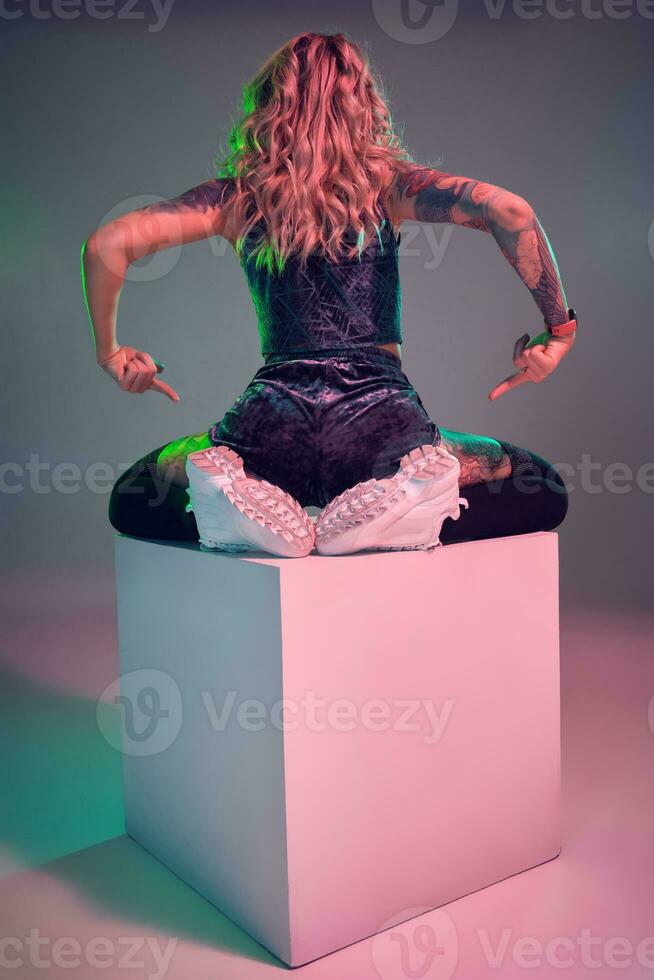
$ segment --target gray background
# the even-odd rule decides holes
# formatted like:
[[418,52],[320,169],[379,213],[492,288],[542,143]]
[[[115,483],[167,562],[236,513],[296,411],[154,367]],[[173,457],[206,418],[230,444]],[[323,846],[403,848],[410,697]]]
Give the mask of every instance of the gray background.
[[[178,405],[152,392],[139,397],[123,393],[96,367],[78,279],[82,240],[103,220],[157,198],[173,196],[211,175],[213,155],[238,112],[241,88],[272,50],[300,30],[342,30],[368,46],[386,85],[394,120],[416,160],[504,186],[526,198],[535,208],[555,250],[570,303],[578,309],[581,325],[575,351],[544,385],[525,385],[492,404],[485,396],[511,370],[512,345],[520,333],[541,331],[540,313],[491,237],[467,229],[404,224],[402,247],[404,366],[433,418],[444,427],[504,437],[572,468],[570,513],[560,531],[562,601],[635,606],[648,604],[654,468],[639,489],[636,471],[651,460],[651,390],[654,221],[652,108],[654,22],[635,9],[619,20],[601,0],[594,0],[595,18],[583,13],[580,3],[559,3],[569,19],[545,12],[529,20],[508,4],[494,17],[483,3],[463,6],[444,37],[410,44],[395,1],[321,4],[301,3],[174,3],[167,24],[157,31],[152,5],[140,0],[127,19],[118,0],[107,19],[35,15],[26,4],[15,19],[0,19],[3,50],[4,254],[3,459],[15,465],[4,481],[24,486],[19,492],[2,492],[3,554],[12,605],[29,595],[30,616],[38,616],[62,582],[84,583],[85,603],[112,609],[112,530],[105,515],[111,478],[138,456],[172,438],[200,430],[221,416],[260,365],[255,315],[236,257],[223,240],[193,244],[178,253],[164,253],[133,270],[119,305],[119,340],[149,351],[167,364],[166,378],[182,395]],[[68,493],[57,489],[55,466],[76,464],[84,477],[96,462],[106,467],[101,489],[68,480]],[[614,462],[628,466],[621,493],[607,486]],[[25,468],[32,455],[45,466],[37,488]],[[580,484],[583,458],[595,465],[592,490]],[[435,263],[432,250],[439,241],[444,252]]]

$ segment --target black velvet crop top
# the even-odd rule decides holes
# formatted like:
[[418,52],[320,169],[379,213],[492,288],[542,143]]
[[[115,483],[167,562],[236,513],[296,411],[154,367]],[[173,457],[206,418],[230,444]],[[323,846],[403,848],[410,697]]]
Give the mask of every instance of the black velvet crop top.
[[[390,220],[382,202],[383,216],[379,229],[359,256],[334,263],[317,253],[308,256],[306,269],[302,270],[298,258],[289,256],[282,274],[272,274],[263,266],[257,270],[254,259],[249,262],[247,241],[241,261],[257,314],[262,354],[307,351],[330,348],[351,348],[402,341],[401,318],[402,301],[399,274],[398,250],[401,234],[395,237]],[[345,235],[345,244],[356,243],[357,237],[353,230]]]

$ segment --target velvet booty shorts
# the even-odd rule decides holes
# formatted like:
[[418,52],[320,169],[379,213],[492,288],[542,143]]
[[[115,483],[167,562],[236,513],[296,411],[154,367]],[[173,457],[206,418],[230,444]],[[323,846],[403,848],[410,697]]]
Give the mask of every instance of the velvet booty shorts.
[[242,457],[246,470],[284,489],[304,506],[324,507],[332,498],[348,488],[371,478],[381,479],[396,472],[401,457],[420,445],[440,444],[439,427],[429,418],[420,398],[401,368],[401,361],[393,353],[373,346],[355,349],[339,349],[270,355],[224,417],[207,430],[212,444],[229,446]]

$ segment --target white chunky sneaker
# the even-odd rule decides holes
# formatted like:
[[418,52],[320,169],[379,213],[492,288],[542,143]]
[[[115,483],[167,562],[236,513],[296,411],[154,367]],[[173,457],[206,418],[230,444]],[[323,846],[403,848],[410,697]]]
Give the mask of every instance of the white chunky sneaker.
[[319,553],[325,555],[339,555],[365,550],[428,550],[441,544],[439,537],[442,525],[447,516],[458,520],[461,505],[468,506],[468,501],[459,496],[460,465],[458,459],[440,446],[426,445],[415,449],[401,459],[398,472],[389,478],[378,480],[372,479],[346,490],[329,503],[316,521],[316,546]]
[[187,511],[194,512],[200,536],[200,543],[204,548],[235,552],[262,550],[278,556],[301,557],[308,555],[313,548],[315,536],[314,523],[298,502],[281,488],[253,476],[246,475],[241,457],[227,446],[217,446],[191,453],[187,458],[186,472],[189,479]]

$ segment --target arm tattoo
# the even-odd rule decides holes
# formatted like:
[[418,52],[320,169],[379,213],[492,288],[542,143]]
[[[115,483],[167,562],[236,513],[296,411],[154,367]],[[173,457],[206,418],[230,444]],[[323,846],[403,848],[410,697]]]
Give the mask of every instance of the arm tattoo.
[[504,255],[529,289],[547,324],[559,324],[568,320],[568,306],[555,256],[544,231],[536,215],[533,212],[528,221],[528,226],[518,231],[499,230],[493,233]]
[[146,209],[152,212],[163,212],[174,213],[182,208],[188,208],[204,213],[222,205],[227,200],[234,188],[233,182],[223,178],[214,178],[188,190],[173,199],[152,204]]
[[424,222],[447,222],[488,232],[492,234],[505,257],[526,285],[548,324],[555,324],[567,321],[567,303],[555,256],[544,231],[533,209],[518,196],[500,187],[465,177],[450,175],[431,168],[419,167],[396,177],[395,189],[400,198],[416,198],[413,204],[416,220]]

